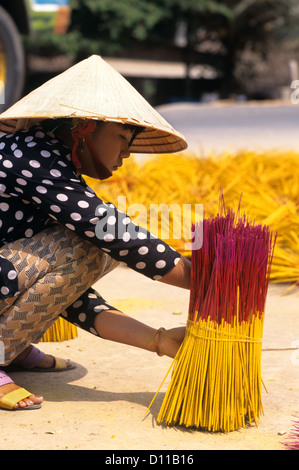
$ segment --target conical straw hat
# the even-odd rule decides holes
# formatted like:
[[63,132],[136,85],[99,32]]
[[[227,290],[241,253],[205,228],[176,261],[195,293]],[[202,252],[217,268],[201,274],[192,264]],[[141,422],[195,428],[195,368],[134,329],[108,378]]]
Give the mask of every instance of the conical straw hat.
[[0,115],[0,131],[9,132],[29,128],[44,119],[65,117],[70,118],[86,118],[141,126],[145,128],[136,138],[131,147],[131,151],[137,153],[169,153],[183,150],[188,147],[185,138],[170,125],[136,90],[130,83],[104,60],[99,56],[94,55],[78,63],[31,92]]

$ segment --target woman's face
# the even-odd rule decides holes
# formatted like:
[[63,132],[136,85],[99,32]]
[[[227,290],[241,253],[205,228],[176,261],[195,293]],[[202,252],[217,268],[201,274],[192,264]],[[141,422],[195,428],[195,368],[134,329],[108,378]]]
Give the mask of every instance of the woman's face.
[[82,152],[79,156],[82,166],[80,172],[94,178],[104,179],[112,175],[112,172],[117,170],[122,164],[124,158],[128,158],[130,155],[129,145],[133,135],[132,129],[127,129],[122,125],[117,123],[107,122],[108,123],[103,123],[92,132],[89,136],[94,152],[89,149],[86,141],[83,141]]

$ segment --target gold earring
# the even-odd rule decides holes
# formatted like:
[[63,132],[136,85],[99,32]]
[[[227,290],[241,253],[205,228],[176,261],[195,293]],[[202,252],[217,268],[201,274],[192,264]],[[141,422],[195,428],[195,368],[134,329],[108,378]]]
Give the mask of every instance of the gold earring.
[[83,152],[83,146],[85,143],[85,138],[83,135],[80,139],[78,146],[79,148],[79,150],[82,154]]

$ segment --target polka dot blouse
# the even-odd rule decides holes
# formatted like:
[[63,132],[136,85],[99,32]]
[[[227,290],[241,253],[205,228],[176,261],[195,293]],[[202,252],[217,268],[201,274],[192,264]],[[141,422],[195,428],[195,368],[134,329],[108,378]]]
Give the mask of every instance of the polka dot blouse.
[[[0,246],[20,238],[31,237],[54,222],[62,224],[81,237],[87,240],[106,252],[114,259],[124,263],[131,268],[157,281],[173,268],[180,258],[180,254],[161,240],[153,236],[146,230],[134,224],[126,214],[120,211],[112,204],[102,201],[88,185],[81,176],[77,176],[75,167],[72,162],[70,149],[65,146],[52,133],[45,133],[39,126],[28,130],[5,135],[0,138]],[[17,275],[10,262],[0,257],[0,298],[14,296],[18,289]]]

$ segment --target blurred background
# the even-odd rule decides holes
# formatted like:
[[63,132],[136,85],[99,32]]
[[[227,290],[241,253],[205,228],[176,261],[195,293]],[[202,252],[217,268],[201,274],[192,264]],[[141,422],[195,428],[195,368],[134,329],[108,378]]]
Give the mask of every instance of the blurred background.
[[124,75],[153,106],[176,102],[214,102],[220,100],[290,100],[291,92],[290,84],[298,79],[299,41],[299,6],[297,0],[227,0],[223,1],[199,0],[0,0],[0,80],[3,84],[1,110],[10,105],[21,96],[71,65],[94,53],[102,56]]

